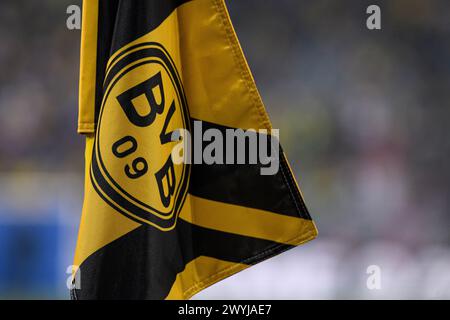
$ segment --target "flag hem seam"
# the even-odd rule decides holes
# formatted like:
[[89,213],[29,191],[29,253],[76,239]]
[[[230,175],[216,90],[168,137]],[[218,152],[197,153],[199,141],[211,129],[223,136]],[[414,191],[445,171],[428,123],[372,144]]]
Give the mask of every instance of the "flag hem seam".
[[[296,245],[277,244],[245,259],[233,265],[221,270],[210,276],[196,283],[184,291],[183,292],[183,299],[189,299],[196,294],[206,288],[228,277],[253,265],[268,259],[281,253],[296,247],[314,239],[317,235],[317,229],[312,221],[311,229],[305,234],[295,237],[287,242],[294,242]],[[253,263],[248,264],[249,260]],[[241,270],[237,269],[241,268]]]

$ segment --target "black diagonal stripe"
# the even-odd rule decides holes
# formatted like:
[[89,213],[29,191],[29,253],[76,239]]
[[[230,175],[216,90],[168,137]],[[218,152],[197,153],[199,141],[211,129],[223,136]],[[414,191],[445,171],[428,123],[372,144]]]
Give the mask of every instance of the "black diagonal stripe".
[[[129,43],[157,28],[176,8],[191,0],[135,0],[131,1],[125,0],[120,0],[117,9],[117,17],[115,21],[114,37],[112,41],[111,50],[111,54],[118,50]],[[111,0],[101,0],[104,2],[108,2]]]
[[[263,165],[259,164],[215,164],[211,165],[201,164],[196,164],[192,165],[191,179],[189,192],[193,195],[206,199],[248,207],[259,209],[285,215],[311,220],[310,215],[298,190],[291,172],[288,167],[283,151],[280,146],[279,160],[280,158],[280,166],[278,172],[274,175],[261,175],[260,170]],[[224,138],[225,136],[225,130],[231,128],[208,122],[202,121],[203,132],[211,128],[217,129],[221,131]],[[202,140],[196,137],[194,132],[192,141],[195,143]],[[225,144],[224,145],[223,155],[226,151]],[[192,123],[191,128],[195,127]],[[194,119],[191,121],[199,121]],[[208,143],[206,142],[203,147]]]
[[170,232],[162,232],[154,228],[144,225],[105,246],[94,253],[85,260],[80,267],[81,288],[74,291],[73,296],[78,299],[164,299],[170,291],[178,273],[184,270],[186,264],[200,256],[206,256],[237,263],[254,264],[292,247],[292,246],[265,240],[217,231],[197,226],[180,219],[177,224],[177,228]]
[[135,0],[131,1],[123,0],[99,0],[99,10],[98,25],[96,82],[95,117],[95,123],[97,121],[103,94],[103,84],[107,62],[112,55],[118,50],[129,43],[150,32],[158,27],[177,7],[191,0]]

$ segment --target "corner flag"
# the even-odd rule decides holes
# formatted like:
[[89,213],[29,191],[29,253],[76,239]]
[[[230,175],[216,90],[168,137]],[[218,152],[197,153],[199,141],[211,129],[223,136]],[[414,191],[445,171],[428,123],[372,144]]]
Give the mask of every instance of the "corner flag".
[[[86,136],[86,162],[84,202],[75,257],[74,279],[78,282],[71,293],[73,299],[187,299],[204,288],[248,267],[316,237],[317,232],[282,150],[274,147],[278,143],[234,31],[223,0],[84,0],[83,7],[79,118],[78,131]],[[227,138],[238,141],[243,133],[246,155]],[[262,149],[272,154],[255,162]],[[183,161],[174,159],[174,150],[181,145],[179,152]],[[276,158],[276,170],[264,173]]]

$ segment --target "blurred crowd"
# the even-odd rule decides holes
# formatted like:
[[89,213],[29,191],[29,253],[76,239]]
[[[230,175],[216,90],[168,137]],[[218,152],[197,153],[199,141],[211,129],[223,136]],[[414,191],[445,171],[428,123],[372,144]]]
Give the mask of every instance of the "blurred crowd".
[[[206,291],[199,297],[245,297],[245,279],[271,279],[260,285],[261,298],[409,297],[422,298],[450,297],[450,257],[450,167],[447,163],[450,152],[447,123],[450,118],[450,2],[445,0],[403,0],[377,1],[355,0],[278,1],[230,0],[228,4],[232,19],[274,127],[280,129],[281,142],[299,181],[308,206],[319,228],[317,244],[308,245],[239,275],[215,287],[229,290]],[[83,157],[83,138],[76,133],[80,31],[68,31],[65,23],[67,5],[81,4],[81,0],[38,0],[24,1],[1,0],[0,8],[0,241],[0,297],[40,295],[44,287],[48,296],[65,298],[65,267],[70,264],[82,199]],[[59,275],[29,289],[13,263],[52,260]],[[378,295],[369,294],[365,287],[366,267],[372,263],[386,269],[385,287]],[[382,14],[382,30],[366,29],[366,7],[371,4],[379,4]],[[54,234],[47,242],[58,245],[51,250],[45,242],[37,249],[48,253],[40,255],[27,247],[42,235]],[[29,230],[40,224],[48,226],[33,233]],[[23,252],[12,260],[11,253],[18,251]]]

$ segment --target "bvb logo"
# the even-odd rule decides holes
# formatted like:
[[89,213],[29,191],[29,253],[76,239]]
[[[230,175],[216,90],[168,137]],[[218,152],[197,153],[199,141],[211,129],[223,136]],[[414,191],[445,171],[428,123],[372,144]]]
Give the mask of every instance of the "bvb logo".
[[99,114],[91,170],[91,179],[94,187],[100,196],[111,206],[124,215],[139,222],[149,224],[163,231],[168,231],[175,227],[177,218],[186,197],[189,182],[190,168],[189,164],[174,164],[171,157],[171,152],[175,142],[171,140],[172,133],[180,129],[191,130],[186,100],[180,78],[171,57],[161,45],[156,43],[144,43],[128,49],[114,58],[108,70],[104,86],[104,96]]

